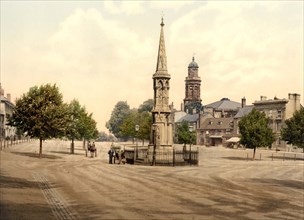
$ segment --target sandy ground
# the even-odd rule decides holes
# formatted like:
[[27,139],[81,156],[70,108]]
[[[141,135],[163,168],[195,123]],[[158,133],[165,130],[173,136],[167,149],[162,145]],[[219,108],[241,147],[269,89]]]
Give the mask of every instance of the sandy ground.
[[0,196],[0,219],[168,219],[296,219],[304,219],[304,162],[302,153],[296,155],[296,161],[293,154],[288,152],[284,157],[289,156],[291,160],[283,159],[283,152],[257,150],[257,156],[258,160],[261,152],[261,160],[247,161],[247,152],[252,157],[252,150],[240,150],[217,147],[208,148],[200,147],[200,165],[183,167],[160,167],[108,164],[108,155],[109,143],[97,143],[98,156],[94,158],[84,157],[84,151],[80,142],[76,143],[75,155],[69,155],[69,142],[59,141],[46,141],[43,147],[44,156],[41,160],[37,157],[38,149],[38,142],[25,143],[9,147],[1,151],[0,178],[1,187]]

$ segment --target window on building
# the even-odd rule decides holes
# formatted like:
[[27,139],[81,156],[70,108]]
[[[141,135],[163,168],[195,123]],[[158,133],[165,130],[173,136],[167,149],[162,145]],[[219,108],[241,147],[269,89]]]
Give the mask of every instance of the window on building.
[[272,110],[269,110],[268,115],[269,118],[272,118],[273,113]]
[[279,110],[277,112],[277,118],[282,118],[282,112],[283,111]]
[[276,125],[276,131],[280,131],[282,126],[282,123],[281,122],[277,122]]

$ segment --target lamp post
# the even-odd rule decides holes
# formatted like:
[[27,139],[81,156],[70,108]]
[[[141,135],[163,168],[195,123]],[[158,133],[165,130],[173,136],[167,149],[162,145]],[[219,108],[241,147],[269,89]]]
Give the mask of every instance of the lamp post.
[[156,165],[156,146],[159,144],[158,139],[158,128],[156,124],[153,124],[152,126],[153,138],[152,142],[153,144],[153,148],[152,163],[151,165],[154,166]]
[[136,160],[138,157],[138,137],[139,125],[135,125],[136,137]]
[[189,126],[190,138],[190,151],[189,160],[191,164],[191,152],[192,138],[193,126]]
[[209,132],[207,129],[205,136],[205,146],[208,146],[209,144]]

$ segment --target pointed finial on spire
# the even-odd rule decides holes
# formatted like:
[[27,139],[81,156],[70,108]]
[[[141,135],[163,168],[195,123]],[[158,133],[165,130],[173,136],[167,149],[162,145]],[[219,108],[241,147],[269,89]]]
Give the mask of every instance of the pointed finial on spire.
[[192,60],[194,63],[195,57],[194,59],[195,53],[193,53],[193,57]]
[[163,19],[164,15],[163,11],[162,13],[161,24],[160,24],[163,28],[164,24]]

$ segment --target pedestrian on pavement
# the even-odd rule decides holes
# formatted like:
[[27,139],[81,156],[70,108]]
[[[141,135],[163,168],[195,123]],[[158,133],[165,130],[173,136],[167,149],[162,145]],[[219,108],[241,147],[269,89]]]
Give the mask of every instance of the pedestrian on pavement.
[[116,153],[114,149],[113,148],[113,155],[112,153],[113,158],[113,162],[115,165]]
[[122,152],[122,150],[119,150],[118,152],[118,156],[119,164],[121,164],[122,156],[121,158]]
[[108,152],[109,158],[109,164],[112,164],[113,152],[113,151],[111,148]]
[[93,158],[96,151],[95,143],[94,141],[91,145],[90,149],[91,155],[92,159]]

